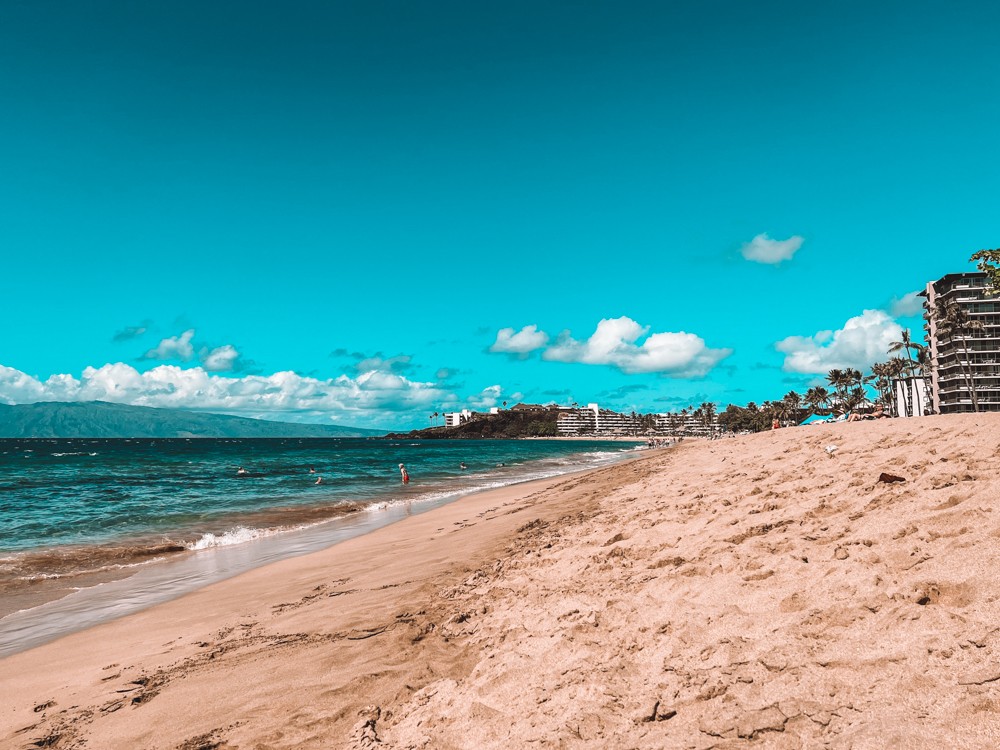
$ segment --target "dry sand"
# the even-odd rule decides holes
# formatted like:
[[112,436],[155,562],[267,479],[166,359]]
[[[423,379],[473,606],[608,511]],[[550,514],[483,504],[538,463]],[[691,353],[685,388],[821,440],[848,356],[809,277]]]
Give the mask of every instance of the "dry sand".
[[[951,748],[1000,746],[1000,511],[1000,414],[812,426],[713,442],[691,441],[629,463],[554,482],[475,496],[307,557],[277,563],[143,612],[0,661],[0,747],[193,748],[707,748],[712,747]],[[902,483],[878,483],[881,471],[905,478]]]

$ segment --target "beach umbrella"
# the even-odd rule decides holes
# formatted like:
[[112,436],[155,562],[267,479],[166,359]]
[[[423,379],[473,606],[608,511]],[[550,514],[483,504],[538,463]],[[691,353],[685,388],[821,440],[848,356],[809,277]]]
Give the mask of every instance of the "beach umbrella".
[[800,423],[800,426],[821,423],[825,423],[833,420],[833,417],[829,415],[812,414]]

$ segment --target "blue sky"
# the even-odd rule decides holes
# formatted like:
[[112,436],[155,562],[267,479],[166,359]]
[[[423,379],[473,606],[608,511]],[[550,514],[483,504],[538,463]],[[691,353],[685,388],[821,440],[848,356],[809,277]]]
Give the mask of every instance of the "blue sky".
[[902,327],[920,328],[909,295],[946,272],[966,270],[971,252],[998,245],[1000,150],[997,146],[1000,6],[986,3],[687,3],[231,2],[39,2],[0,7],[0,249],[0,402],[93,398],[287,419],[392,427],[427,424],[430,412],[514,400],[599,402],[612,408],[664,411],[693,403],[761,401],[805,388],[830,367],[869,364]]

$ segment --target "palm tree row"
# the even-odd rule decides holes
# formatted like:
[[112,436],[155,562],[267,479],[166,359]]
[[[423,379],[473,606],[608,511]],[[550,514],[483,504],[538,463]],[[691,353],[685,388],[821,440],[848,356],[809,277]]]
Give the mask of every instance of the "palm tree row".
[[797,424],[810,415],[841,415],[858,409],[871,402],[866,387],[870,386],[876,390],[875,404],[889,408],[893,406],[893,380],[910,375],[921,375],[927,366],[926,347],[912,340],[909,331],[905,329],[899,342],[892,342],[888,353],[906,351],[907,357],[897,356],[872,366],[870,374],[866,375],[856,368],[833,368],[825,376],[830,389],[820,385],[812,386],[802,395],[792,390],[779,401],[764,401],[760,406],[752,402],[745,407],[730,405],[719,419],[726,429],[758,431],[772,428],[775,419],[782,425]]

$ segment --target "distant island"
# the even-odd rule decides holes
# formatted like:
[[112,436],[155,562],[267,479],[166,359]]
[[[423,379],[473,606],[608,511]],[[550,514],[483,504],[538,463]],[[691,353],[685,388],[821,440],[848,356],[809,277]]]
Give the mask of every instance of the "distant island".
[[21,405],[0,405],[0,438],[295,438],[300,437],[317,438],[364,437],[385,435],[384,431],[329,425],[291,423],[195,412],[178,409],[143,407],[94,401],[90,402],[44,402]]

